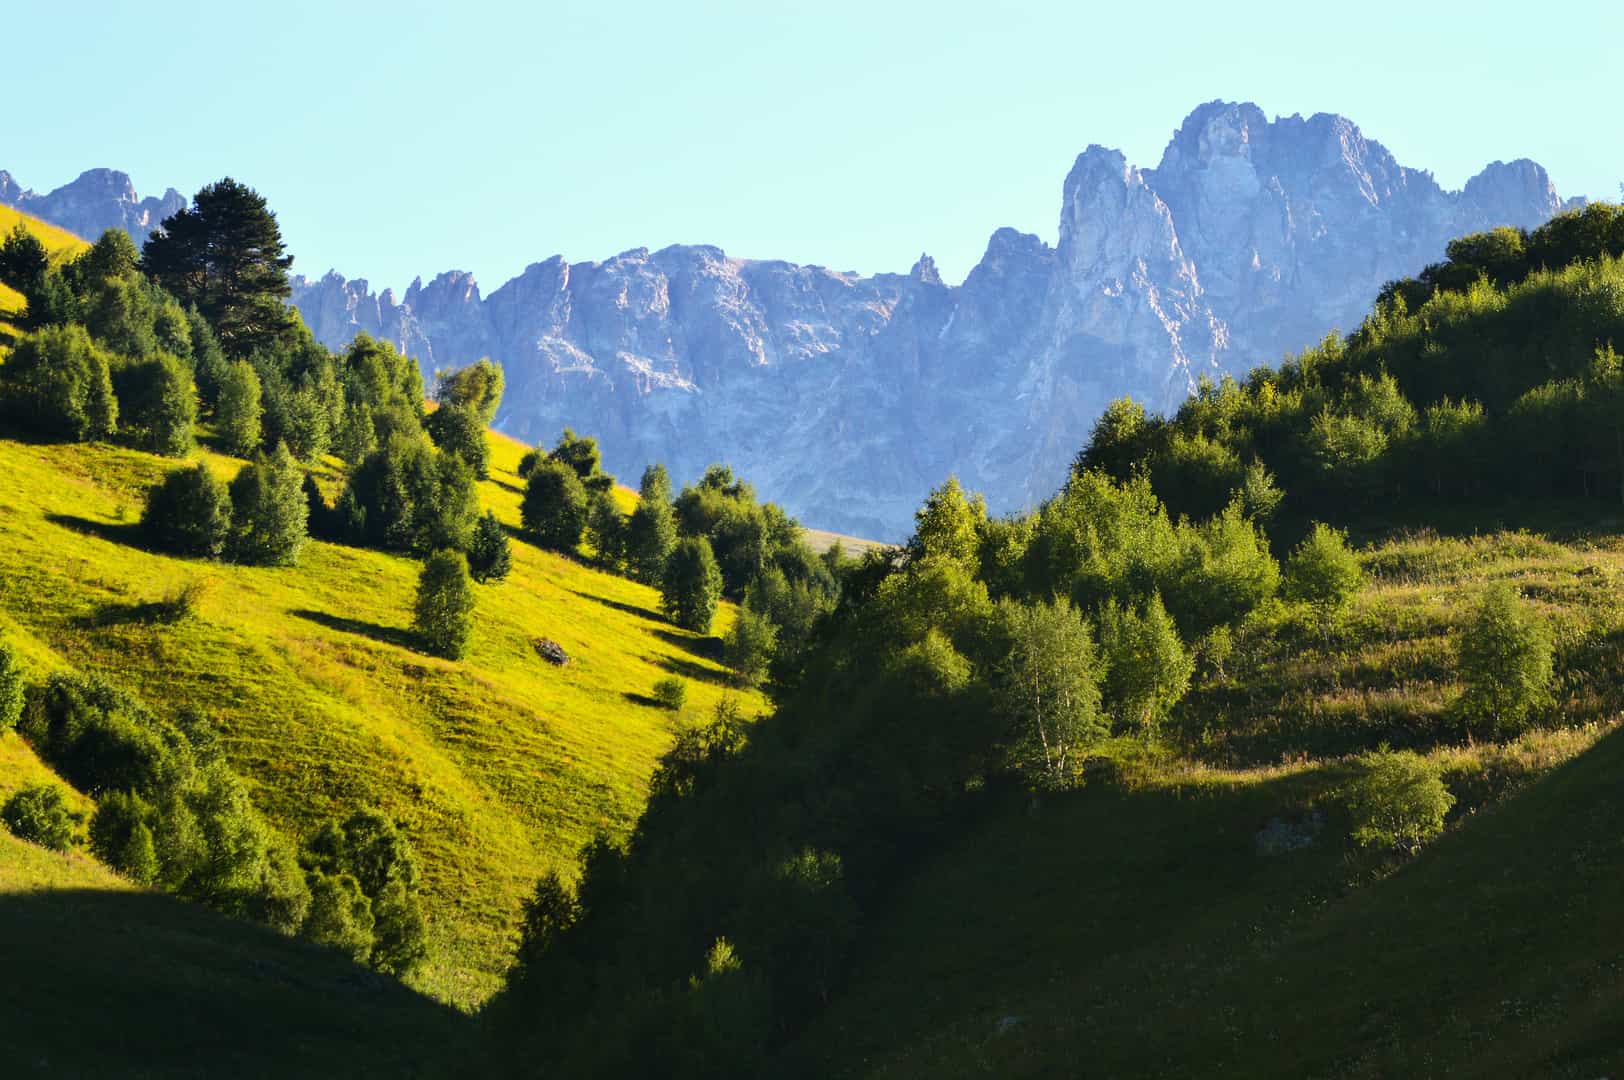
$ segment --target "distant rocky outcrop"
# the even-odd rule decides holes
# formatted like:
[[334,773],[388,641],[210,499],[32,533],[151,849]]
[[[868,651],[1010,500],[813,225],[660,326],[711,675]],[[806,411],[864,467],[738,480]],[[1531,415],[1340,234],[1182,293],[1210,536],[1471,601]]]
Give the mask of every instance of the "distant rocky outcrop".
[[160,198],[139,199],[130,177],[125,173],[104,168],[88,170],[72,182],[41,195],[21,187],[9,172],[0,170],[0,204],[11,206],[90,240],[96,240],[107,228],[124,228],[139,246],[165,218],[188,205],[186,199],[171,187]]
[[507,368],[507,393],[496,425],[521,438],[551,442],[565,424],[600,436],[607,468],[633,480],[647,463],[663,460],[679,483],[724,460],[810,525],[893,540],[906,535],[921,497],[950,472],[987,493],[996,512],[1032,505],[1055,490],[1106,402],[1127,393],[1158,409],[1174,409],[1203,374],[1240,373],[1360,321],[1382,284],[1440,258],[1450,237],[1500,224],[1532,227],[1565,208],[1544,169],[1532,162],[1493,163],[1457,192],[1445,191],[1425,172],[1408,168],[1338,115],[1269,119],[1255,105],[1212,102],[1190,113],[1153,170],[1135,167],[1116,151],[1092,145],[1079,156],[1062,187],[1057,243],[1001,228],[962,285],[946,285],[927,255],[907,273],[864,276],[778,261],[740,259],[708,246],[633,249],[600,262],[572,264],[555,255],[485,296],[470,274],[454,271],[411,286],[402,297],[338,275],[295,280],[293,300],[320,340],[338,348],[360,331],[394,341],[430,371],[492,356]]

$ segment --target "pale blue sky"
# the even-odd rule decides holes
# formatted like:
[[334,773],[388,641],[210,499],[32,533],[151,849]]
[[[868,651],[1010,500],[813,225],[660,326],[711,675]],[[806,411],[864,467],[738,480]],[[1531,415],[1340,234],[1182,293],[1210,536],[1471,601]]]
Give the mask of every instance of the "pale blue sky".
[[1409,165],[1429,168],[1451,188],[1495,158],[1531,157],[1547,165],[1561,193],[1616,198],[1624,169],[1619,73],[1624,66],[1624,14],[1615,1],[1533,5],[1409,3],[1311,4],[974,4],[885,2],[552,4],[513,2],[87,3],[57,0],[0,15],[8,105],[0,132],[0,166],[40,192],[100,164],[129,171],[143,195],[234,174],[269,196],[302,272],[316,276],[331,266],[384,287],[451,268],[472,269],[487,291],[540,258],[598,259],[633,246],[706,241],[743,256],[784,258],[867,272],[907,269],[922,249],[934,254],[947,280],[960,281],[1002,224],[1054,239],[1061,182],[1077,152],[1097,141],[1149,167],[1189,109],[1209,99],[1254,100],[1269,114],[1342,112]]

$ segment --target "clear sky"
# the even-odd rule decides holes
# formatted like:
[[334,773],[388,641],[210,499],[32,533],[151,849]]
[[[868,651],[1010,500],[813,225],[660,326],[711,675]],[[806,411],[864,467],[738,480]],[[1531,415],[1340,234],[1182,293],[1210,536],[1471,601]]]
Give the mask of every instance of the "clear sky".
[[712,242],[739,256],[783,258],[861,271],[904,271],[927,249],[950,282],[963,279],[994,229],[1007,224],[1054,241],[1062,180],[1077,152],[1098,141],[1150,167],[1185,114],[1206,99],[1254,100],[1270,115],[1327,111],[1350,116],[1408,166],[1428,168],[1454,188],[1490,160],[1530,156],[1548,167],[1561,193],[1616,199],[1624,176],[1623,9],[1616,0],[1545,5],[1367,1],[1358,5],[1170,3],[816,1],[548,3],[514,0],[382,4],[58,0],[12,7],[0,17],[6,108],[0,130],[0,167],[42,192],[98,165],[129,171],[143,195],[196,187],[228,173],[259,188],[277,211],[299,271],[316,276],[331,267],[382,287],[453,268],[472,270],[487,290],[554,252],[576,262],[676,242]]

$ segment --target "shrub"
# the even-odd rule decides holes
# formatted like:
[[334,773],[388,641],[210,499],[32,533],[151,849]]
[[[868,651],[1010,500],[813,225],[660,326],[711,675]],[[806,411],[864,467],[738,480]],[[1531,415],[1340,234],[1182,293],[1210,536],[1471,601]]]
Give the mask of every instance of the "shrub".
[[142,528],[150,544],[160,550],[175,554],[216,559],[223,551],[230,532],[231,502],[225,486],[217,480],[206,462],[199,462],[194,468],[173,470],[158,484],[149,490],[142,518]]
[[1412,751],[1394,751],[1385,747],[1359,757],[1360,775],[1344,789],[1343,800],[1351,820],[1353,838],[1363,847],[1413,850],[1442,831],[1446,815],[1456,801],[1442,781],[1436,767]]
[[1317,522],[1309,534],[1292,553],[1286,564],[1283,591],[1287,599],[1308,603],[1324,618],[1330,618],[1346,606],[1361,585],[1363,577],[1358,558],[1346,545],[1346,532]]
[[340,950],[359,963],[367,961],[373,946],[374,919],[371,904],[354,877],[348,874],[330,875],[313,870],[308,879],[310,902],[307,916],[300,930],[301,936],[315,943]]
[[686,683],[680,678],[673,676],[656,681],[652,689],[652,696],[661,708],[674,712],[679,712],[686,706]]
[[263,407],[260,381],[251,364],[239,360],[226,366],[221,377],[215,414],[217,432],[227,452],[245,459],[261,445]]
[[462,554],[449,550],[435,553],[428,559],[420,576],[413,625],[428,652],[455,660],[464,656],[473,625],[474,598],[469,584],[468,563]]
[[454,371],[438,373],[435,395],[442,408],[459,408],[467,410],[476,418],[481,426],[487,426],[493,422],[503,394],[505,378],[502,367],[488,358],[482,358],[471,365]]
[[159,864],[154,833],[152,828],[156,813],[151,805],[136,795],[118,791],[108,793],[99,801],[90,823],[89,836],[91,849],[98,858],[139,884],[152,884],[159,877]]
[[1150,734],[1188,690],[1195,667],[1159,597],[1156,593],[1142,608],[1119,606],[1112,600],[1100,614],[1100,640],[1106,666],[1104,685],[1106,701],[1116,710],[1124,726]]
[[1549,702],[1553,663],[1553,641],[1549,630],[1505,584],[1496,584],[1487,589],[1457,647],[1458,669],[1466,688],[1457,705],[1466,718],[1487,723],[1497,732],[1504,732],[1519,726],[1530,711]]
[[0,735],[15,728],[22,713],[25,696],[24,674],[20,658],[14,650],[0,640]]
[[663,579],[666,562],[677,542],[678,534],[674,513],[670,501],[670,481],[663,466],[656,464],[646,468],[641,482],[639,502],[627,522],[624,554],[637,580],[656,585]]
[[505,529],[491,511],[486,511],[475,526],[468,553],[469,571],[474,580],[483,583],[504,581],[510,572],[512,559],[510,541]]
[[741,608],[723,641],[723,663],[732,669],[738,682],[743,686],[749,687],[758,685],[766,675],[776,645],[777,629],[766,617],[747,608]]
[[1084,745],[1109,733],[1109,722],[1099,710],[1101,666],[1088,625],[1080,613],[1064,598],[1048,603],[1022,604],[1007,598],[1000,602],[998,614],[1010,646],[998,679],[999,705],[1010,725],[1012,753],[1018,763],[1054,785],[1068,780],[1071,766]]
[[673,551],[667,563],[662,584],[662,607],[677,625],[701,634],[708,634],[721,597],[722,579],[709,543],[704,537],[683,539]]
[[425,556],[439,549],[467,550],[478,519],[478,500],[473,473],[459,457],[439,452],[421,437],[397,434],[369,454],[352,473],[345,494],[339,501],[340,516],[349,530],[345,540],[389,550],[410,551]]
[[229,491],[232,515],[228,549],[233,560],[249,564],[279,566],[296,564],[307,537],[308,507],[302,484],[302,473],[284,444],[279,443],[272,456],[258,456],[254,462],[244,466],[231,483]]
[[586,526],[589,506],[587,493],[576,472],[566,465],[552,460],[545,460],[537,463],[529,475],[521,508],[523,526],[535,535],[541,546],[566,553],[573,552],[580,543]]
[[156,353],[152,358],[122,368],[115,377],[125,423],[138,446],[164,456],[183,457],[193,449],[196,414],[196,393],[190,369],[182,360],[168,353]]
[[471,408],[454,405],[442,404],[440,408],[428,416],[423,426],[436,446],[444,453],[452,454],[466,463],[478,479],[487,479],[489,475],[489,452],[484,425]]
[[373,943],[368,958],[374,969],[403,977],[426,956],[425,926],[417,896],[420,874],[414,850],[392,819],[376,809],[358,810],[342,822],[330,822],[312,840],[307,857],[313,869],[327,875],[345,874],[354,878],[369,903],[373,919]]
[[118,404],[113,390],[107,354],[95,346],[81,325],[48,326],[21,339],[0,369],[0,384],[5,390],[8,410],[19,425],[47,437],[84,441],[110,437],[117,428]]
[[76,818],[68,809],[60,787],[53,785],[33,785],[22,788],[12,795],[0,809],[0,819],[13,834],[26,841],[38,844],[54,851],[65,851],[71,846]]
[[627,518],[621,512],[611,491],[601,490],[591,495],[586,528],[587,536],[601,565],[611,569],[618,568],[625,558],[627,531]]

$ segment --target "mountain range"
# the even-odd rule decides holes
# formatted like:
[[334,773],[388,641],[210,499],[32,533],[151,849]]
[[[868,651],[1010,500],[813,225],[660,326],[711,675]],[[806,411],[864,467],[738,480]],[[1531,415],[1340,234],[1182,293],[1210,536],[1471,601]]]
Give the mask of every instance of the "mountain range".
[[[1104,405],[1125,393],[1163,411],[1175,408],[1204,375],[1239,374],[1359,321],[1382,284],[1439,259],[1453,236],[1500,225],[1532,227],[1566,208],[1544,168],[1530,160],[1491,163],[1458,191],[1445,191],[1427,171],[1407,168],[1345,117],[1323,114],[1269,118],[1255,104],[1214,101],[1185,118],[1154,169],[1131,165],[1120,152],[1093,144],[1078,156],[1062,187],[1057,243],[1007,228],[994,232],[982,259],[958,286],[944,282],[927,254],[906,273],[857,274],[781,261],[737,258],[704,244],[632,249],[599,262],[539,261],[486,296],[470,273],[449,270],[398,295],[337,274],[294,279],[292,300],[320,341],[338,348],[360,331],[393,341],[430,372],[491,355],[505,366],[508,384],[497,427],[526,441],[551,442],[565,425],[600,437],[605,467],[633,481],[647,463],[663,461],[679,484],[722,460],[810,525],[899,540],[926,491],[954,472],[968,487],[1000,493],[995,513],[1034,504],[1054,491]],[[139,200],[124,174],[98,169],[45,196],[33,195],[0,171],[0,200],[85,235],[124,226],[138,239],[185,201],[171,188],[161,200]]]

